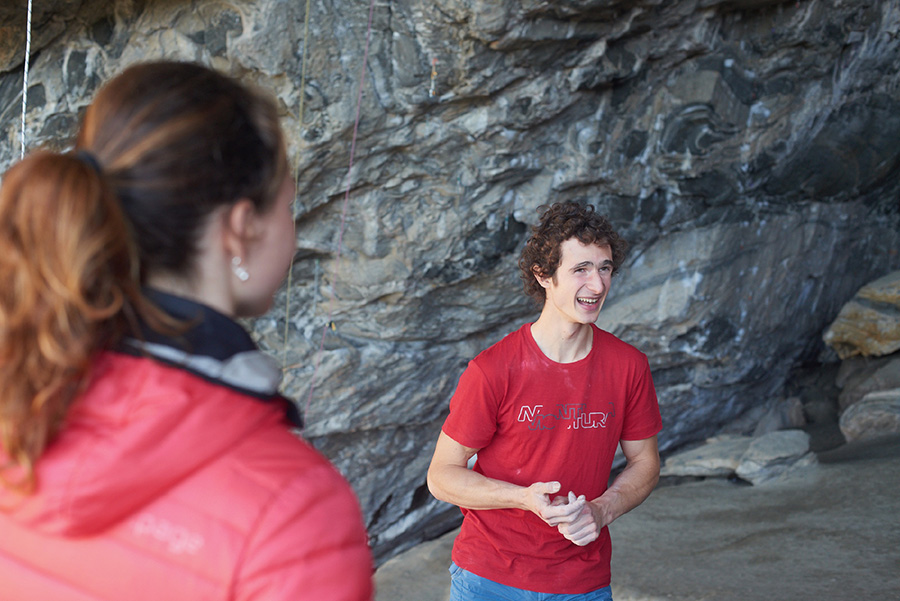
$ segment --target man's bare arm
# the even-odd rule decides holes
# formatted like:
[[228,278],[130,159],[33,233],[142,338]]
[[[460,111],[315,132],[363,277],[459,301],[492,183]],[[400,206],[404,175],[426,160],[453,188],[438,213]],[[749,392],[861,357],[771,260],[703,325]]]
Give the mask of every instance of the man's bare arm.
[[660,465],[657,440],[656,436],[647,439],[635,441],[621,441],[622,449],[627,461],[625,469],[616,478],[611,486],[600,496],[586,504],[577,518],[569,523],[559,525],[558,529],[564,536],[575,544],[583,546],[595,540],[603,528],[642,503],[650,494],[658,482]]
[[486,477],[467,468],[468,461],[479,450],[463,446],[441,431],[427,475],[428,490],[438,499],[467,509],[482,510],[514,508],[533,512],[545,521],[553,519],[555,525],[575,518],[585,502],[574,505],[551,505],[550,495],[557,493],[560,488],[559,482],[538,482],[525,487]]
[[594,501],[601,508],[605,526],[641,504],[652,492],[659,480],[660,464],[657,436],[647,439],[635,441],[622,440],[620,443],[627,462],[625,468],[616,478],[608,490]]

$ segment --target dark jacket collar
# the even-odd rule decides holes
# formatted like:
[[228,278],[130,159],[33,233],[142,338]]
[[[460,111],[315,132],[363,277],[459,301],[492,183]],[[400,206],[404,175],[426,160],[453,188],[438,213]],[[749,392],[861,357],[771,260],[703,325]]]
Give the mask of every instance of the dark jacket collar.
[[265,402],[283,402],[286,406],[286,414],[293,426],[302,427],[302,419],[296,405],[278,393],[282,378],[282,371],[273,358],[259,350],[251,338],[241,325],[210,307],[187,299],[152,289],[145,289],[145,295],[158,307],[173,317],[187,324],[187,330],[176,336],[166,336],[144,325],[139,337],[127,337],[120,346],[120,351],[137,356],[150,356],[161,362],[187,371],[204,379],[235,390]]

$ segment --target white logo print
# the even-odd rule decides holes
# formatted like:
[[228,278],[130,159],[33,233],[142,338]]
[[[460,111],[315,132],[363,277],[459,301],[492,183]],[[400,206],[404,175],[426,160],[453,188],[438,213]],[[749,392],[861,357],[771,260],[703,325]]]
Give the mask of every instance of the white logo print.
[[587,412],[585,404],[557,404],[558,410],[554,413],[542,413],[543,405],[528,406],[524,404],[520,409],[517,421],[528,423],[529,430],[547,430],[556,428],[557,422],[564,421],[569,422],[566,429],[583,429],[606,428],[608,418],[615,415],[614,403],[610,403],[610,412]]
[[138,516],[131,524],[133,533],[137,536],[147,536],[165,545],[169,553],[176,554],[196,554],[204,545],[204,537],[168,521],[150,514],[145,513]]

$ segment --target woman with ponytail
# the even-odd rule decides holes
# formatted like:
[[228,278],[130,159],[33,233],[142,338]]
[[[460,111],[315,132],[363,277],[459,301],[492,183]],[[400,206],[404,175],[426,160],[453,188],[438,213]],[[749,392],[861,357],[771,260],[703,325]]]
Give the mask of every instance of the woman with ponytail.
[[290,432],[300,421],[294,405],[278,394],[281,370],[259,351],[235,318],[264,314],[291,263],[295,249],[292,208],[294,189],[276,109],[270,99],[213,70],[187,63],[159,62],[135,65],[104,85],[85,114],[73,153],[40,152],[26,158],[6,172],[0,191],[0,587],[2,600],[371,600],[372,563],[358,505],[348,484],[320,453]]

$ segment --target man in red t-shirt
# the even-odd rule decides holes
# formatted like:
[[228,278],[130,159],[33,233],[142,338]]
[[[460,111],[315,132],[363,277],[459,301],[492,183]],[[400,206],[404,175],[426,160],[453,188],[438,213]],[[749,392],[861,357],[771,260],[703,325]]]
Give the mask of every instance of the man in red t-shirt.
[[[607,525],[639,504],[650,494],[659,477],[659,459],[656,436],[662,427],[656,395],[645,354],[593,325],[610,289],[612,276],[623,262],[626,245],[606,219],[595,213],[592,206],[566,201],[545,209],[518,261],[527,292],[544,305],[538,321],[521,327],[473,359],[459,380],[428,471],[428,486],[436,498],[461,506],[465,520],[453,547],[451,601],[479,601],[498,598],[534,599],[548,593],[581,600],[609,600],[610,540]],[[616,449],[620,444],[627,462],[624,470],[607,486]],[[466,465],[477,453],[477,460],[471,470]]]

